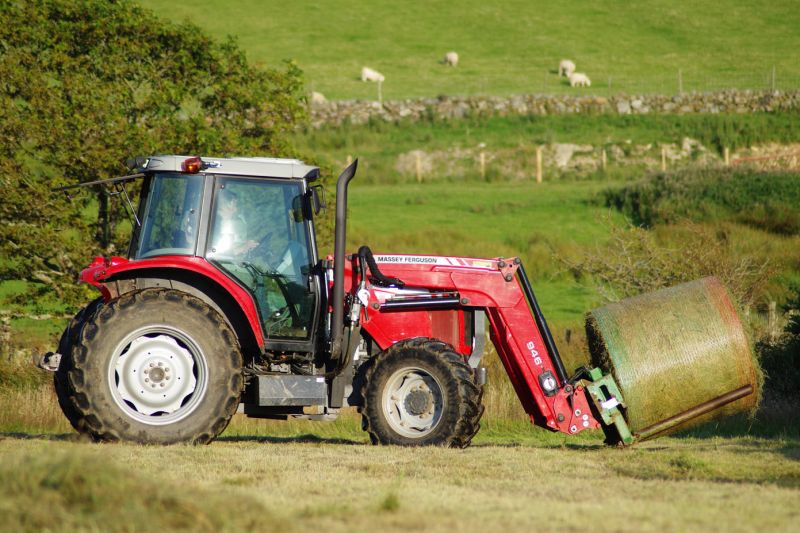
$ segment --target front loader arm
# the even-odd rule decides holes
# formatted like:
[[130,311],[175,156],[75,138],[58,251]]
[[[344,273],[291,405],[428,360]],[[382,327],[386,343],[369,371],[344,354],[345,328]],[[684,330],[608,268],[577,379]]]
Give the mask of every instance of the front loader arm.
[[369,286],[369,302],[361,322],[362,327],[383,349],[405,338],[431,334],[426,321],[442,309],[467,311],[478,310],[485,312],[490,325],[490,337],[513,386],[525,410],[534,424],[573,435],[585,429],[596,429],[602,427],[589,404],[593,401],[583,382],[573,383],[569,381],[558,353],[520,261],[516,259],[479,259],[426,256],[376,255],[375,259],[384,273],[402,280],[406,287],[402,290]]

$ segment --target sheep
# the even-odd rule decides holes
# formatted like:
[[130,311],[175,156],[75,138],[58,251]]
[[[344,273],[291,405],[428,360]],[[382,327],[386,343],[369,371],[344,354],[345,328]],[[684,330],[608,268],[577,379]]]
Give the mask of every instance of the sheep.
[[588,76],[584,73],[576,73],[571,74],[568,78],[571,87],[591,87],[591,82]]
[[373,82],[381,82],[385,81],[385,77],[379,72],[368,67],[363,67],[361,73],[361,81],[364,82],[370,81]]
[[320,92],[312,91],[310,100],[312,105],[313,104],[325,104],[327,101],[326,97],[321,93]]
[[564,76],[568,78],[575,72],[576,68],[575,64],[572,60],[564,59],[560,61],[558,72],[558,76]]
[[455,67],[458,65],[459,57],[457,52],[453,51],[448,51],[445,55],[442,61],[445,65]]

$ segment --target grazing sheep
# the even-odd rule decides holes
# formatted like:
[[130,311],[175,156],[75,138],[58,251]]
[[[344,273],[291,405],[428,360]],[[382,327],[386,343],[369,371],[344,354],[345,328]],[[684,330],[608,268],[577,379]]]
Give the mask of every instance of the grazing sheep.
[[587,87],[591,86],[591,82],[588,76],[584,73],[576,73],[571,74],[568,78],[571,87]]
[[564,59],[560,61],[558,72],[559,76],[564,76],[568,78],[575,72],[576,68],[575,64],[572,60]]
[[454,51],[450,51],[445,54],[443,61],[444,64],[449,66],[456,67],[458,64],[459,58],[458,53]]
[[311,99],[310,99],[312,104],[323,104],[327,102],[327,100],[325,96],[321,93],[320,92],[312,91],[311,95]]
[[363,67],[361,73],[361,81],[364,82],[370,81],[373,82],[381,82],[385,81],[385,77],[379,72],[368,67]]

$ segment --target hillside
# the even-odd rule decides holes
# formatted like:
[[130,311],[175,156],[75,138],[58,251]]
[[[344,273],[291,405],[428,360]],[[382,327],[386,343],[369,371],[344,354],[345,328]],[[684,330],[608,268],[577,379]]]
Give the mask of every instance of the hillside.
[[[603,0],[579,0],[568,4],[522,0],[488,3],[478,0],[455,2],[437,0],[404,2],[343,0],[336,2],[277,2],[273,0],[141,0],[141,4],[175,20],[190,19],[214,36],[234,35],[254,63],[274,65],[284,59],[294,59],[306,74],[307,89],[321,92],[331,99],[376,98],[376,86],[358,81],[361,66],[369,65],[386,75],[382,96],[391,99],[419,96],[482,94],[499,95],[546,92],[645,92],[676,93],[680,81],[685,91],[730,88],[770,88],[773,84],[778,88],[800,87],[800,67],[795,52],[800,46],[800,13],[792,3],[761,0],[701,1],[679,4],[665,0],[646,0],[632,4]],[[571,89],[553,73],[562,57],[570,58],[594,81],[591,89]],[[449,49],[459,51],[460,63],[456,69],[438,63]]]

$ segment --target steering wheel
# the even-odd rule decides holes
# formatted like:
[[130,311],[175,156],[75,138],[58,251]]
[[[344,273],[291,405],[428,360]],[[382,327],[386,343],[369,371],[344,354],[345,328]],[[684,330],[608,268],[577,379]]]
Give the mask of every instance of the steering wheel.
[[282,317],[288,307],[289,315],[294,322],[299,323],[300,319],[299,314],[291,297],[288,286],[289,282],[284,275],[272,269],[268,270],[263,270],[250,261],[241,261],[241,266],[245,268],[255,280],[257,284],[263,286],[262,278],[267,277],[275,281],[286,303],[286,306],[279,308],[275,315],[282,321],[285,321]]

